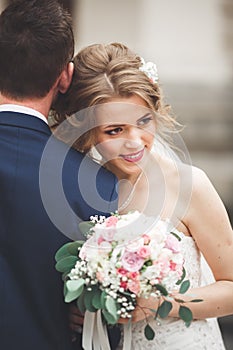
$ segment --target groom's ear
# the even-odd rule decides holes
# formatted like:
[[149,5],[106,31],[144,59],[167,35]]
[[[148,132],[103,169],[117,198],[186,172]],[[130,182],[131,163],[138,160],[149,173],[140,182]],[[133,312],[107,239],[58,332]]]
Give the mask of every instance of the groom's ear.
[[73,62],[69,62],[62,72],[59,78],[57,86],[58,91],[62,93],[65,93],[68,89],[71,83],[74,71],[74,64]]

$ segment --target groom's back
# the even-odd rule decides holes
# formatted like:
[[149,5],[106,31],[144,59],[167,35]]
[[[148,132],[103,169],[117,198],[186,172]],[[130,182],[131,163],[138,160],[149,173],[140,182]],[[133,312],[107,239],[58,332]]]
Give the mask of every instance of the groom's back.
[[[39,165],[43,144],[47,137],[38,129],[34,131],[24,128],[19,121],[17,126],[11,124],[18,118],[34,118],[31,116],[21,116],[16,113],[0,112],[0,190],[1,194],[0,211],[0,276],[1,280],[0,289],[0,347],[4,350],[13,350],[17,348],[43,350],[71,349],[66,308],[62,301],[62,287],[59,275],[54,272],[54,255],[57,248],[69,239],[60,233],[50,220],[44,208],[40,197],[39,180]],[[35,128],[41,122],[34,117]],[[11,119],[9,123],[5,122],[6,118]]]
[[[1,349],[12,350],[19,347],[26,350],[67,350],[72,348],[70,331],[68,327],[67,308],[63,301],[61,276],[54,268],[54,256],[57,249],[69,239],[56,227],[63,223],[68,236],[77,231],[78,215],[82,220],[87,219],[97,209],[92,209],[90,202],[93,198],[83,198],[77,183],[77,174],[85,159],[77,152],[69,149],[63,144],[53,139],[52,151],[48,150],[42,159],[42,154],[51,135],[48,126],[36,117],[12,112],[0,112],[0,190],[1,194],[0,209],[0,272],[1,276],[0,299],[1,310],[0,329]],[[63,188],[71,210],[67,211],[65,202],[61,201],[58,186],[53,187],[58,178],[56,164],[63,162],[63,154],[68,152],[63,165]],[[114,177],[100,168],[103,183],[99,186],[104,186],[110,197],[105,200],[110,201],[113,193]],[[85,186],[90,186],[89,181],[93,181],[93,176],[99,169],[95,164],[87,160],[85,169],[89,168],[89,175]],[[54,206],[50,212],[46,211],[46,194],[40,193],[47,188],[48,199]],[[46,158],[47,167],[43,168],[40,160]],[[72,209],[78,213],[77,218],[73,213]],[[114,209],[114,205],[105,210]]]
[[[95,175],[99,173],[97,185],[104,199],[101,211],[107,212],[116,208],[108,204],[114,194],[115,178],[89,160],[85,161],[82,155],[53,138],[49,128],[41,113],[48,110],[52,99],[59,90],[56,85],[62,74],[63,82],[66,77],[67,67],[71,65],[69,61],[73,54],[73,37],[70,17],[58,5],[55,0],[16,0],[0,15],[0,176],[0,314],[0,349],[5,350],[23,349],[28,350],[72,350],[72,344],[68,325],[67,306],[63,301],[63,288],[60,274],[55,269],[54,254],[59,247],[69,240],[73,233],[78,233],[78,219],[87,220],[89,216],[98,211],[98,198],[92,206],[95,193],[90,191],[90,186],[95,180]],[[79,187],[78,176],[81,164],[87,173]],[[48,140],[52,140],[51,147],[45,150]]]

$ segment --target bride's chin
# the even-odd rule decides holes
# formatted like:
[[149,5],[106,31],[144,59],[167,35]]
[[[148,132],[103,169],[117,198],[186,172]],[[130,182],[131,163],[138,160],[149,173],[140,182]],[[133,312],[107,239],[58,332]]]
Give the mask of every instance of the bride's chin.
[[142,171],[140,167],[137,171],[131,171],[130,173],[130,171],[122,173],[118,177],[119,180],[128,180],[133,184],[134,184],[136,180],[137,180],[140,175]]
[[109,162],[105,164],[105,167],[114,174],[116,175],[119,180],[122,179],[128,179],[131,177],[136,177],[141,173],[142,169],[142,167],[138,164],[124,161],[124,163],[121,162],[121,164],[117,164]]

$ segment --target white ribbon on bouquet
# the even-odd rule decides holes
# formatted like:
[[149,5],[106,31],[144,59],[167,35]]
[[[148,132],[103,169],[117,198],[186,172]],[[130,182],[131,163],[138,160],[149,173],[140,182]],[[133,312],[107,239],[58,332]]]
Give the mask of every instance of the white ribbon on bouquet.
[[[82,344],[83,350],[111,350],[108,337],[107,329],[106,325],[103,324],[101,314],[101,309],[96,312],[92,312],[86,311],[85,313],[83,327]],[[123,346],[122,350],[129,350],[131,347],[132,332],[131,329],[131,323],[129,323],[124,325],[123,329],[124,331],[124,337]]]

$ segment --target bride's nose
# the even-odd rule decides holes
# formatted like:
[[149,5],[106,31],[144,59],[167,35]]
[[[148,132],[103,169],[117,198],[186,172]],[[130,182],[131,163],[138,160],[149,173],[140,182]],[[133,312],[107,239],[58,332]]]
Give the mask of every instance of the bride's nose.
[[141,137],[141,133],[139,129],[137,128],[133,128],[128,131],[128,132],[124,143],[125,147],[132,149],[137,149],[142,143]]

